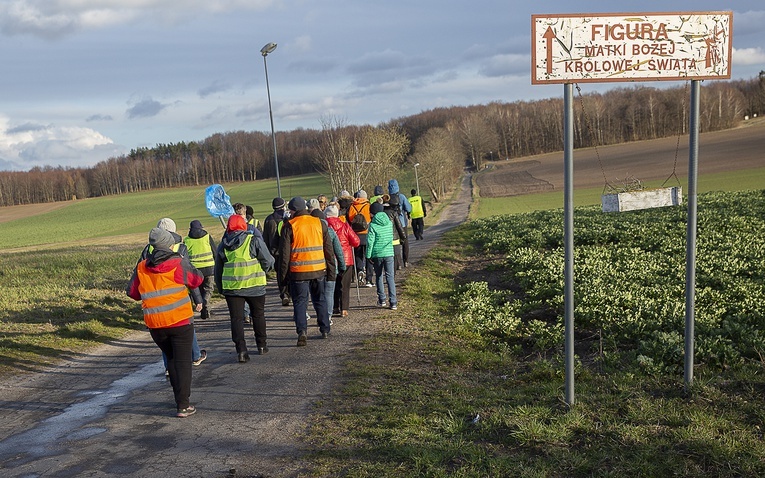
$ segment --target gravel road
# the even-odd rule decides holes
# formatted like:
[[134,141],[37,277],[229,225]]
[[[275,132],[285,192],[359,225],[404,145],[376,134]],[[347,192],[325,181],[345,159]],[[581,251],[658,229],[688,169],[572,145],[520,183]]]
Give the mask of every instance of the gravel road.
[[[315,403],[340,385],[339,374],[354,348],[373,335],[381,322],[370,318],[386,314],[408,314],[404,300],[396,312],[377,308],[374,288],[360,288],[360,302],[353,291],[349,318],[334,318],[332,337],[323,341],[316,326],[309,331],[308,347],[297,348],[291,307],[282,307],[274,284],[269,284],[266,307],[270,352],[264,356],[252,355],[250,363],[238,364],[232,340],[225,301],[215,305],[212,319],[195,321],[199,343],[209,358],[193,371],[192,400],[199,412],[186,419],[176,419],[172,391],[165,378],[160,353],[145,330],[43,371],[0,383],[0,437],[0,466],[4,477],[104,477],[118,475],[128,477],[172,476],[205,477],[299,477],[305,470],[301,457],[310,449],[302,439]],[[424,240],[411,242],[411,268],[435,244],[442,233],[466,219],[471,198],[469,177],[464,178],[457,199],[444,209],[438,224],[426,228]],[[253,334],[248,339],[251,350],[255,350]],[[397,283],[407,274],[397,275]]]

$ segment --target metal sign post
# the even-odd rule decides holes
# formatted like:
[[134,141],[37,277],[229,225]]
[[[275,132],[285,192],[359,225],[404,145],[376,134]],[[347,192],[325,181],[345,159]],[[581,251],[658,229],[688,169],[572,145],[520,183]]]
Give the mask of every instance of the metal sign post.
[[564,84],[564,308],[565,400],[569,405],[574,405],[574,238],[573,215],[573,83],[592,82],[679,80],[692,80],[686,268],[685,373],[686,390],[692,385],[694,354],[694,317],[697,205],[696,191],[698,155],[699,79],[729,79],[732,50],[732,12],[640,13],[622,13],[555,15],[532,15],[532,84]]
[[700,88],[699,81],[694,80],[691,84],[691,102],[689,154],[688,193],[688,211],[686,241],[686,260],[685,337],[684,379],[686,391],[689,391],[693,381],[695,318],[695,282],[696,260],[697,210],[697,186],[698,168]]
[[565,372],[565,401],[570,405],[575,404],[574,389],[574,226],[573,219],[574,215],[573,194],[573,86],[570,82],[564,85],[564,246],[564,336]]

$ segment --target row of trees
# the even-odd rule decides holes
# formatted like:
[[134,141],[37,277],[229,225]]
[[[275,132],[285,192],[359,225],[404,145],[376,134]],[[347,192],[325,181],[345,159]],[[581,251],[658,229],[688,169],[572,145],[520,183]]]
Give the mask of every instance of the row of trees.
[[[300,129],[276,134],[280,175],[285,176],[318,171],[327,176],[334,191],[350,190],[382,183],[393,177],[405,162],[419,163],[420,182],[436,202],[448,191],[464,167],[481,168],[485,161],[515,158],[561,150],[563,142],[563,101],[559,98],[541,100],[434,109],[374,126],[353,126],[337,118],[321,118],[321,129]],[[69,200],[73,198],[103,196],[159,188],[256,180],[275,176],[272,139],[269,133],[237,131],[213,135],[199,142],[159,144],[152,148],[139,148],[126,155],[107,159],[90,168],[36,168],[28,172],[0,172],[0,206]],[[578,90],[574,119],[576,148],[687,134],[689,87],[683,86],[663,89],[638,86],[595,93]],[[700,127],[703,132],[733,127],[745,117],[765,113],[765,71],[758,78],[728,82],[709,82],[702,87]]]

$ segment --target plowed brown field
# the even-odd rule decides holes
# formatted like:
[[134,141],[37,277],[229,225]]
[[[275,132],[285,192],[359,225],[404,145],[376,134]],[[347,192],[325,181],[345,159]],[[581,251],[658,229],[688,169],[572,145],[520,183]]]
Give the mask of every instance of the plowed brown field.
[[[687,176],[689,155],[689,136],[681,136],[679,150],[677,137],[574,150],[574,188],[604,187],[606,180],[611,184],[618,185],[627,178],[634,177],[642,181],[663,180],[671,176],[677,155],[676,173],[680,178]],[[508,161],[500,161],[489,163],[490,174],[476,174],[474,177],[482,197],[503,197],[563,189],[563,151]],[[756,120],[736,129],[700,134],[698,169],[700,175],[735,170],[756,168],[765,166],[765,120]]]

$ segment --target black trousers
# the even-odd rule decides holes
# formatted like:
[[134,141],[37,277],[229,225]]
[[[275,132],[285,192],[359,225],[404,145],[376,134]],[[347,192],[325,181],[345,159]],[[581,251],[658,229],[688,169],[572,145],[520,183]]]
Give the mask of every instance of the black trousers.
[[340,311],[349,309],[351,290],[351,285],[354,273],[354,266],[349,266],[345,271],[337,275],[335,291],[334,296],[333,311]]
[[257,347],[264,347],[267,343],[267,338],[265,314],[265,295],[257,296],[232,296],[226,295],[225,297],[229,311],[231,326],[232,341],[234,342],[237,353],[248,352],[244,330],[244,318],[245,314],[244,307],[246,302],[250,309],[250,315],[252,318],[252,325],[256,340]]
[[151,337],[167,358],[167,369],[174,395],[177,409],[180,410],[189,407],[190,401],[192,374],[192,343],[194,331],[192,324],[176,327],[150,329]]
[[411,219],[413,234],[417,240],[423,240],[424,222],[424,218],[414,218]]

